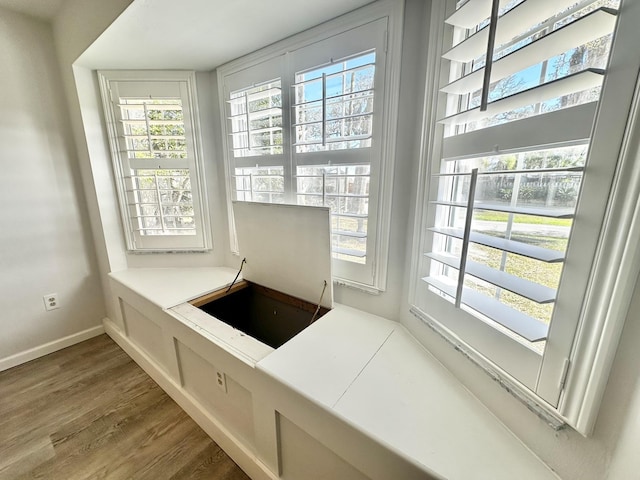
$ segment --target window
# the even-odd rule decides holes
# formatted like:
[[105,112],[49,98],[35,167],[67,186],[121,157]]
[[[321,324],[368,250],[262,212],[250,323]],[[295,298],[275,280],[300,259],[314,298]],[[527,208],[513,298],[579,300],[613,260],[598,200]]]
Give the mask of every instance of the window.
[[128,250],[133,251],[195,251],[210,248],[203,215],[204,205],[198,178],[199,164],[196,136],[197,127],[192,97],[194,90],[194,80],[191,74],[174,72],[167,74],[155,72],[100,72],[100,78],[104,104],[109,126],[112,153],[123,220]]
[[[494,2],[473,0],[436,8],[440,24],[434,26],[443,53],[431,82],[440,90],[431,111],[432,123],[426,127],[431,136],[423,188],[424,196],[415,253],[417,257],[413,289],[413,312],[440,330],[501,378],[584,432],[594,413],[578,413],[579,393],[566,391],[568,374],[576,378],[580,369],[580,329],[590,321],[595,332],[602,319],[591,319],[587,306],[596,280],[600,229],[614,194],[608,190],[615,177],[618,156],[638,65],[624,51],[631,34],[616,26],[621,5],[615,0],[555,0]],[[615,116],[613,109],[619,109],[615,124],[608,124],[608,115]],[[627,103],[620,108],[620,94]],[[487,44],[494,45],[487,56]]]
[[397,78],[398,62],[390,58],[388,50],[400,47],[393,40],[399,33],[397,5],[381,1],[368,15],[365,9],[350,17],[356,20],[351,24],[347,21],[334,27],[326,25],[255,54],[255,58],[241,59],[218,69],[219,82],[225,103],[223,109],[226,149],[225,154],[230,200],[287,203],[329,207],[331,211],[333,272],[336,279],[374,292],[384,289],[389,214],[390,182],[382,181],[393,164],[388,154],[393,144],[393,115],[397,94],[389,91],[389,84]]

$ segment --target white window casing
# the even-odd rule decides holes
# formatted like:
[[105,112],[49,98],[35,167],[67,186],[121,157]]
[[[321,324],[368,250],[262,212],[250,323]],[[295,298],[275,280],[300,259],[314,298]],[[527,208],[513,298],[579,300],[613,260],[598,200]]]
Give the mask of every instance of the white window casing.
[[385,290],[390,216],[391,191],[398,97],[402,2],[382,1],[331,21],[218,68],[226,175],[232,249],[237,252],[231,200],[244,200],[331,206],[332,211],[333,280],[373,293]]
[[[637,3],[622,0],[619,10],[615,2],[530,0],[518,3],[499,2],[486,110],[481,108],[487,44],[492,1],[470,0],[455,10],[454,2],[433,4],[429,55],[434,59],[428,72],[423,153],[411,291],[412,311],[468,353],[471,358],[536,407],[588,434],[592,428],[631,292],[640,267],[625,233],[634,238],[636,209],[619,196],[640,194],[629,140],[632,124],[626,125],[640,64],[633,54],[638,41],[635,25],[640,17]],[[626,127],[627,140],[621,152]],[[608,40],[615,28],[612,45]],[[615,307],[607,299],[616,298]]]
[[203,180],[202,154],[200,148],[195,79],[194,72],[128,71],[100,71],[98,74],[108,131],[122,220],[128,252],[156,252],[205,251],[212,248]]

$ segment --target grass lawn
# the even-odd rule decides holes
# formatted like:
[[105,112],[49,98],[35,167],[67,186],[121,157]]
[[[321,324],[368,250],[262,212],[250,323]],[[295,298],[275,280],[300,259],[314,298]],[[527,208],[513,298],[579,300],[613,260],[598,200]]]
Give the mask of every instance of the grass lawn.
[[[547,263],[514,254],[506,254],[505,272],[509,273],[552,288],[557,288],[562,270],[562,263]],[[554,304],[539,304],[503,289],[499,294],[502,302],[532,317],[548,323],[550,320]],[[502,261],[503,252],[496,249],[472,243],[469,253],[469,260],[483,263],[493,268],[499,269]],[[543,237],[535,236],[536,245],[546,248],[563,251],[566,247],[566,239],[554,237]],[[479,285],[474,283],[474,288],[492,297],[496,295],[498,288],[490,285]]]
[[[538,224],[562,226],[571,226],[572,219],[565,219],[526,215],[516,214],[514,217],[514,223]],[[509,213],[480,210],[474,213],[474,219],[479,220],[486,221],[507,222]]]

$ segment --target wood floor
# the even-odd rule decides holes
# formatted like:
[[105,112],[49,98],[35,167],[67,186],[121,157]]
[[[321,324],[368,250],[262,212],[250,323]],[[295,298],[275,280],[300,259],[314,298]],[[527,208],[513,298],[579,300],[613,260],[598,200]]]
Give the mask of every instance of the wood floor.
[[77,345],[0,373],[0,479],[45,479],[49,480],[114,479],[152,480],[173,479],[245,480],[249,478],[109,337],[103,335]]

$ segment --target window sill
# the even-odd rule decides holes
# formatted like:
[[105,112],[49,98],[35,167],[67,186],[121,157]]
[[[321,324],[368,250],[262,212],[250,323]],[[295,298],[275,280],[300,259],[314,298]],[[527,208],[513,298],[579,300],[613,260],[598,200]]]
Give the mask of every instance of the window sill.
[[528,408],[533,413],[541,419],[551,428],[556,431],[562,430],[568,425],[558,414],[553,408],[539,401],[532,395],[528,393],[519,385],[503,375],[499,374],[493,367],[475,352],[467,347],[444,329],[429,319],[416,308],[412,307],[409,312],[421,321],[440,336],[456,350],[467,358],[488,375],[505,390]]
[[380,295],[384,290],[373,286],[367,285],[354,281],[341,278],[334,278],[333,281],[334,285],[336,285],[356,290],[372,295]]

